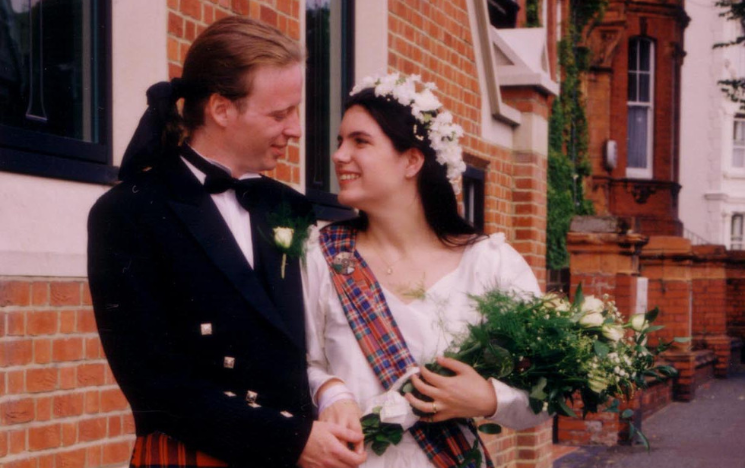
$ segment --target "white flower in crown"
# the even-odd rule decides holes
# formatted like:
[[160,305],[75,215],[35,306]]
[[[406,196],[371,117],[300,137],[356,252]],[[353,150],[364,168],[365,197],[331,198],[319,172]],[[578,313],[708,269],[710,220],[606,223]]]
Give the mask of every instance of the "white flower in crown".
[[[410,108],[413,115],[426,131],[430,146],[435,152],[438,163],[446,166],[448,179],[457,195],[460,191],[461,177],[466,168],[462,156],[462,150],[458,141],[464,134],[462,127],[454,123],[452,114],[444,110],[442,104],[432,91],[437,89],[435,84],[430,82],[424,83],[419,75],[406,76],[398,73],[392,73],[381,77],[366,77],[352,89],[350,95],[354,95],[365,89],[373,89],[376,96],[392,99],[401,104]],[[422,91],[417,91],[417,84],[421,87]]]

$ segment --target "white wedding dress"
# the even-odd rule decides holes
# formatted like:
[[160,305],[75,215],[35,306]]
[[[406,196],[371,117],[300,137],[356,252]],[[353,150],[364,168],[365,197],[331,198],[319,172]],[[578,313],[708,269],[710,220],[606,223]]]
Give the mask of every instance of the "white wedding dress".
[[[478,295],[495,288],[506,291],[539,295],[540,291],[535,276],[521,255],[505,242],[503,234],[494,234],[466,248],[457,269],[446,275],[413,301],[406,303],[384,288],[385,299],[414,358],[421,364],[429,362],[444,352],[452,340],[466,332],[468,324],[477,322],[480,318],[469,295]],[[304,281],[310,386],[314,402],[317,390],[332,377],[342,380],[353,394],[363,411],[367,408],[370,399],[383,393],[384,389],[368,364],[351,330],[330,277],[329,269],[317,240],[309,242],[304,273]],[[528,393],[512,388],[493,379],[499,410],[489,419],[506,427],[520,429],[534,426],[548,419],[546,412],[536,415],[528,406]],[[402,441],[379,456],[370,450],[364,468],[414,468],[434,466],[408,431]],[[469,441],[473,442],[473,436],[466,430]]]

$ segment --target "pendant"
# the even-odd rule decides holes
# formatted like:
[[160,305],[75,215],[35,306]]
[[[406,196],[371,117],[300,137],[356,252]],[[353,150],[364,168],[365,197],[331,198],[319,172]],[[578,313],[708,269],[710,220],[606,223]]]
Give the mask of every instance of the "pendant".
[[386,271],[387,276],[388,275],[390,275],[394,272],[393,271],[391,267],[388,267]]

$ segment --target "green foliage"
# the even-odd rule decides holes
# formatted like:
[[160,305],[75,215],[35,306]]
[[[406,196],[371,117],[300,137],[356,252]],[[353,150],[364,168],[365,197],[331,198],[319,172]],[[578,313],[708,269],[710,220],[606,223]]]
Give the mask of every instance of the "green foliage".
[[583,37],[602,16],[609,0],[573,0],[570,5],[571,15],[565,38],[558,43],[559,62],[563,78],[561,92],[554,102],[549,125],[547,248],[547,268],[552,269],[562,269],[569,265],[569,257],[566,246],[566,238],[572,218],[577,215],[587,215],[595,213],[592,203],[584,197],[584,179],[592,174],[587,154],[589,138],[584,96],[581,91],[582,76],[590,67],[590,50],[581,45]]
[[[721,91],[733,102],[740,104],[741,109],[745,111],[745,77],[739,77],[737,78],[718,81]],[[714,5],[723,9],[720,16],[730,20],[741,22],[745,21],[745,3],[741,0],[719,0]],[[714,44],[713,48],[719,48],[735,46],[741,46],[745,40],[745,36],[741,35],[731,41]]]
[[[578,287],[573,303],[555,293],[537,298],[521,298],[495,289],[482,295],[472,297],[483,320],[469,326],[468,335],[453,343],[444,355],[469,365],[485,379],[496,378],[508,385],[528,392],[532,411],[576,417],[571,404],[577,394],[581,400],[582,416],[603,411],[620,413],[618,398],[628,398],[635,390],[648,387],[647,378],[664,379],[675,375],[675,369],[667,365],[655,366],[655,357],[671,343],[662,343],[652,350],[646,346],[647,336],[663,327],[651,325],[657,316],[656,310],[626,322],[613,301],[606,297],[601,300],[592,296],[585,297]],[[380,423],[379,411],[363,417],[362,423],[365,439],[377,453],[400,440],[387,423]],[[433,362],[425,365],[431,372],[446,376],[454,375],[450,370]],[[490,434],[500,433],[501,427],[495,424],[483,424],[478,430]],[[628,409],[619,414],[622,419],[631,421],[634,412]],[[398,392],[402,394],[412,390],[411,382],[406,382]],[[648,446],[648,441],[635,427],[633,434]],[[403,432],[402,425],[396,425],[398,432]],[[412,411],[419,416],[429,416],[425,414]],[[424,399],[420,393],[417,398]]]
[[541,0],[527,0],[526,5],[526,27],[530,28],[542,26],[540,20]]

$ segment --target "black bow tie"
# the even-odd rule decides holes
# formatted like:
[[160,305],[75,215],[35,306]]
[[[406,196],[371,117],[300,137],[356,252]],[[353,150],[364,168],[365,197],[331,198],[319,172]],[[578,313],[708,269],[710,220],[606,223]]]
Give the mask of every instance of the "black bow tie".
[[215,194],[222,193],[230,189],[234,190],[239,203],[247,210],[257,205],[262,191],[266,189],[267,182],[265,177],[257,177],[240,180],[233,177],[224,170],[209,162],[199,155],[191,148],[187,145],[183,145],[181,155],[189,162],[206,175],[204,186],[205,190],[211,194]]

